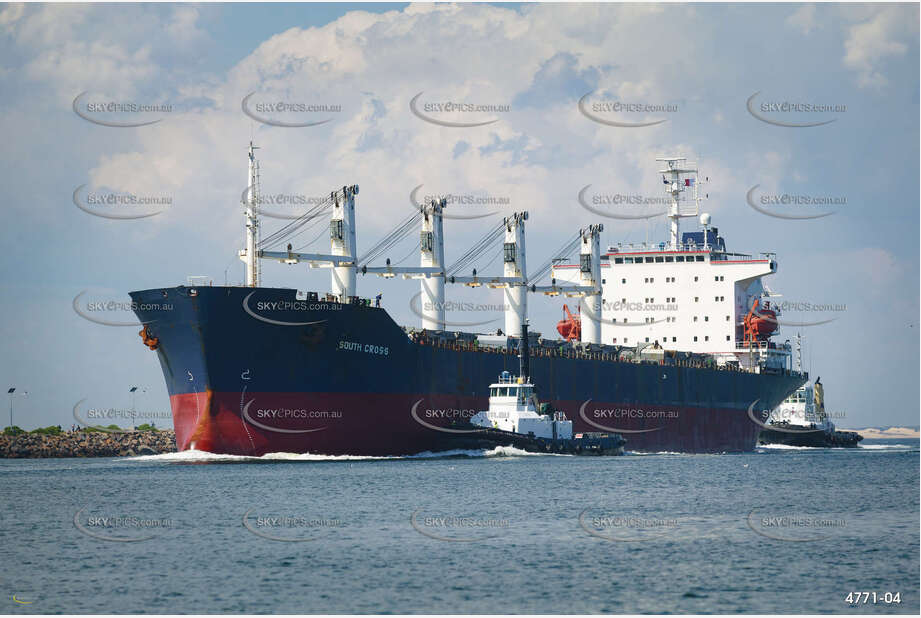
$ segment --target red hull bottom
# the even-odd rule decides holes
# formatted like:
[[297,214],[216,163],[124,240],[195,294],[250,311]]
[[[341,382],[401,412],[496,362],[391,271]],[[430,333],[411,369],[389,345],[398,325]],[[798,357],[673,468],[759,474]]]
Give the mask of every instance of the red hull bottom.
[[[488,405],[486,398],[446,396],[323,393],[306,395],[295,393],[215,393],[207,391],[173,396],[171,402],[178,450],[195,449],[214,453],[258,456],[275,452],[373,456],[404,455],[462,447],[463,439],[471,433],[463,429],[468,418]],[[753,450],[761,427],[752,421],[746,409],[731,409],[657,406],[589,401],[562,401],[555,403],[557,409],[565,411],[576,432],[601,432],[620,433],[627,441],[626,450],[650,452],[724,452]]]

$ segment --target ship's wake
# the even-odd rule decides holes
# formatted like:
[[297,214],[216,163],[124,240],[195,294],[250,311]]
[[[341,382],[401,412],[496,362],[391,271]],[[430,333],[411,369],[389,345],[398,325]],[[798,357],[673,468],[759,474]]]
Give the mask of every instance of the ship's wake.
[[890,451],[919,451],[919,445],[903,444],[858,444],[857,446],[845,448],[839,447],[819,447],[772,444],[770,445],[758,445],[757,451],[762,452],[779,451],[783,450],[794,451],[822,451],[849,452],[875,450]]
[[857,448],[861,450],[911,450],[915,451],[919,450],[919,445],[903,444],[860,444]]
[[353,461],[404,460],[454,458],[489,458],[543,456],[570,456],[554,454],[533,453],[509,446],[499,446],[491,449],[456,449],[434,452],[428,451],[416,454],[403,456],[369,456],[347,455],[328,455],[304,453],[269,453],[262,456],[251,456],[211,453],[206,451],[192,450],[154,455],[148,455],[126,458],[131,461],[174,463],[260,463],[283,462],[320,462]]

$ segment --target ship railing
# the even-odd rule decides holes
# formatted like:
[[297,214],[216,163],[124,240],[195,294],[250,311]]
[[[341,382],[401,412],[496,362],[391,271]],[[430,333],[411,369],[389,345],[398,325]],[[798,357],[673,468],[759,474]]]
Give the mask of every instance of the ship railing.
[[[629,354],[617,354],[609,352],[583,352],[575,348],[566,348],[562,346],[555,348],[541,346],[535,348],[531,354],[531,358],[554,358],[596,361],[703,369],[741,373],[756,373],[753,369],[733,363],[719,364],[713,359],[663,359],[651,360],[634,357]],[[477,342],[450,341],[443,338],[427,337],[422,332],[408,333],[413,341],[420,345],[428,345],[434,348],[510,356],[517,356],[517,350],[510,347],[479,346]],[[794,371],[779,369],[770,373],[782,373],[786,375],[795,375]]]
[[779,344],[773,341],[754,341],[750,342],[740,341],[736,341],[736,349],[742,351],[748,351],[749,349],[763,351],[789,352],[791,350],[783,344]]

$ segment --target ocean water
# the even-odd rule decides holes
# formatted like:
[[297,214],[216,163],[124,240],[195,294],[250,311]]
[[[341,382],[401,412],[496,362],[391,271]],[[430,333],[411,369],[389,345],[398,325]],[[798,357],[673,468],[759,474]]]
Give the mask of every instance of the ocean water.
[[887,439],[848,451],[766,447],[750,454],[699,455],[649,454],[609,458],[528,455],[511,449],[392,459],[336,458],[279,454],[256,459],[190,452],[128,459],[0,460],[0,583],[5,593],[0,613],[364,613],[642,613],[646,612],[917,613],[919,609],[919,441]]

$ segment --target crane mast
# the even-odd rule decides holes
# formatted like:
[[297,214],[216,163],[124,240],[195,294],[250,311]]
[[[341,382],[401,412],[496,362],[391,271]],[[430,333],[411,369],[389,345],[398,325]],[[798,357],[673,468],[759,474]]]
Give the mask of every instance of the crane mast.
[[260,224],[258,218],[258,164],[255,158],[255,152],[257,148],[251,140],[248,151],[248,176],[246,196],[244,202],[245,212],[244,249],[239,252],[240,259],[245,262],[245,285],[249,287],[259,287],[261,282],[260,271],[257,253],[258,249]]

